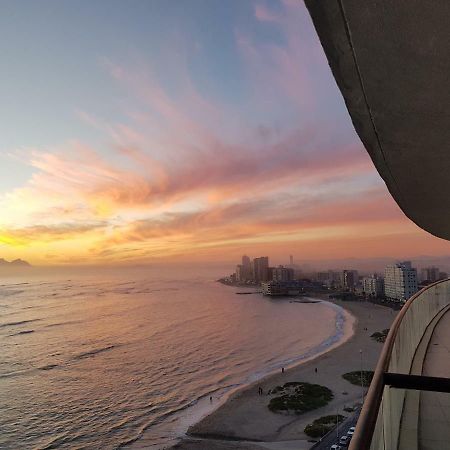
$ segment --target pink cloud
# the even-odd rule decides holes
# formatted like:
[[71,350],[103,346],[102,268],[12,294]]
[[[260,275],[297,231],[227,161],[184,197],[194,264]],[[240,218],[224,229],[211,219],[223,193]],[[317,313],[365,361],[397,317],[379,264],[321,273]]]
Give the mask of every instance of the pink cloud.
[[277,14],[272,11],[264,5],[259,3],[258,2],[255,6],[255,16],[259,21],[266,22],[280,22],[280,15]]
[[289,233],[312,229],[317,230],[328,227],[357,226],[378,224],[380,234],[387,225],[403,224],[408,222],[395,203],[383,189],[373,189],[364,192],[364,196],[349,195],[338,198],[331,194],[300,200],[294,196],[288,197],[284,195],[256,200],[239,201],[225,205],[213,205],[206,209],[188,213],[169,213],[157,219],[139,220],[117,229],[115,234],[110,240],[110,244],[122,244],[130,242],[140,242],[155,239],[171,239],[173,244],[177,242],[204,243],[232,239],[246,239],[278,233]]
[[254,9],[255,18],[262,23],[279,31],[282,41],[277,44],[272,41],[268,43],[255,41],[243,30],[236,30],[236,42],[242,56],[243,62],[253,83],[256,97],[264,92],[263,99],[268,100],[272,94],[274,103],[278,103],[280,94],[284,95],[287,102],[295,104],[299,107],[315,108],[316,104],[314,93],[317,93],[314,77],[317,68],[326,65],[325,58],[317,59],[317,47],[321,50],[318,41],[314,37],[313,30],[303,5],[296,1],[283,1],[280,8],[276,10],[261,3],[256,3]]
[[142,149],[130,147],[118,147],[114,152],[121,157],[122,167],[118,168],[113,158],[106,159],[90,148],[77,143],[72,143],[64,153],[32,152],[31,165],[39,171],[31,178],[30,185],[35,191],[60,193],[62,197],[69,195],[81,199],[107,202],[114,209],[169,203],[187,198],[195,194],[205,194],[224,199],[291,185],[295,178],[302,179],[304,184],[319,183],[334,177],[350,176],[352,172],[373,171],[372,163],[359,146],[337,148],[321,143],[314,132],[299,130],[271,145],[251,148],[226,144],[215,138],[215,146],[199,148],[186,158],[176,161],[158,161]]
[[[185,59],[180,58],[172,72],[177,74],[175,94],[160,80],[148,64],[140,63],[133,69],[108,62],[104,66],[133,101],[126,105],[123,119],[111,122],[82,111],[77,114],[87,124],[103,133],[107,142],[101,149],[81,142],[69,142],[56,149],[38,149],[30,152],[28,161],[35,171],[28,183],[16,193],[26,192],[28,198],[46,198],[46,204],[29,219],[39,222],[14,232],[21,237],[31,231],[44,240],[63,238],[96,230],[100,222],[99,232],[111,228],[107,238],[92,250],[99,255],[113,243],[124,246],[129,242],[140,242],[140,250],[132,247],[120,249],[128,255],[182,242],[194,245],[279,233],[291,233],[295,230],[358,223],[397,221],[397,215],[378,194],[368,191],[367,198],[360,200],[347,196],[343,186],[347,180],[357,180],[363,174],[372,175],[375,169],[361,144],[332,137],[334,124],[309,120],[308,114],[316,106],[307,65],[313,56],[296,23],[300,13],[296,3],[286,1],[282,10],[276,13],[258,3],[254,15],[260,22],[281,28],[285,44],[256,44],[245,33],[237,33],[238,45],[256,90],[271,112],[271,101],[288,107],[293,104],[302,112],[289,118],[290,125],[282,123],[260,125],[250,113],[236,126],[238,111],[231,111],[229,106],[219,105],[202,95],[190,78]],[[341,188],[330,197],[320,197],[322,190],[329,192],[333,184]],[[308,191],[313,200],[307,202],[302,191]],[[80,227],[79,220],[87,221],[87,228]],[[187,203],[189,212],[180,212]]]

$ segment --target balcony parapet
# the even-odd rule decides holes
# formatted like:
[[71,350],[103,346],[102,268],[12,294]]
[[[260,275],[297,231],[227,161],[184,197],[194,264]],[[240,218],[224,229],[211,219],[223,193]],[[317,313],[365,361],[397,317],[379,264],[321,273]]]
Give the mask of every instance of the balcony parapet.
[[[417,383],[414,388],[428,389],[426,379],[421,377],[423,361],[434,328],[440,319],[450,307],[450,278],[435,283],[426,287],[410,298],[399,313],[393,323],[384,345],[350,445],[348,450],[402,450],[401,441],[401,431],[403,411],[407,404],[414,404],[418,407],[420,391],[408,391],[408,383]],[[445,390],[449,380],[441,379],[434,382],[439,383],[439,388],[435,386],[434,390]],[[417,447],[417,439],[413,439],[416,445],[411,446],[411,437],[408,444],[408,450],[412,450]],[[397,388],[391,388],[392,380],[397,380]],[[408,392],[416,393],[408,397]],[[408,374],[413,377],[401,377]],[[427,382],[433,384],[433,380]]]

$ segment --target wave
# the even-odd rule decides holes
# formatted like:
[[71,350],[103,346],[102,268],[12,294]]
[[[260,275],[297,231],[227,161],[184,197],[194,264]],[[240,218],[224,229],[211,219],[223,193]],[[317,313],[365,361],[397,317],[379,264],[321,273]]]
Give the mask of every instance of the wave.
[[81,321],[77,320],[79,321],[72,321],[60,322],[46,325],[44,328],[50,328],[62,326],[81,323],[83,322]]
[[26,291],[22,290],[11,290],[7,289],[9,290],[1,290],[0,292],[1,296],[6,297],[8,297],[20,294]]
[[22,370],[13,372],[9,372],[1,374],[0,375],[0,379],[9,378],[28,374],[34,371],[36,369],[24,369],[26,370]]
[[25,320],[0,324],[0,328],[10,327],[14,326],[21,325],[34,322],[40,321],[43,319],[32,319],[28,320]]
[[96,355],[113,349],[119,347],[119,345],[115,344],[116,345],[111,345],[104,347],[81,353],[73,357],[72,360],[78,360],[91,357]]
[[42,370],[45,371],[50,370],[61,366],[57,364],[47,364],[49,365],[42,366],[38,368],[38,370]]
[[[29,368],[24,370],[19,370],[17,371],[0,374],[0,379],[20,376],[27,375],[34,372],[41,371],[47,371],[55,369],[66,366],[72,362],[81,360],[87,358],[93,357],[96,355],[109,351],[113,349],[121,346],[121,344],[115,344],[81,353],[63,362],[58,363],[50,363],[42,366]],[[19,334],[25,334],[24,332],[16,333]],[[57,354],[50,356],[55,356],[59,354]],[[32,332],[29,329],[28,332]]]
[[34,330],[22,330],[24,331],[19,331],[19,332],[8,335],[12,337],[13,336],[23,335],[33,333],[36,331]]

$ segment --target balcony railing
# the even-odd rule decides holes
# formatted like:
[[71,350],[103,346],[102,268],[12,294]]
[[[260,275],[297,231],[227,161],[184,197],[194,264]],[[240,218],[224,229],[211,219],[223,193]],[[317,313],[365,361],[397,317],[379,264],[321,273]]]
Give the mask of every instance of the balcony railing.
[[[418,432],[418,418],[420,391],[429,391],[450,392],[450,380],[446,378],[426,377],[422,376],[422,368],[426,353],[434,328],[440,319],[450,309],[450,278],[433,284],[423,289],[408,300],[396,318],[387,337],[383,348],[350,445],[348,450],[413,450],[418,448],[418,434],[411,436],[411,430]],[[401,431],[407,425],[403,422],[407,422],[408,433]]]

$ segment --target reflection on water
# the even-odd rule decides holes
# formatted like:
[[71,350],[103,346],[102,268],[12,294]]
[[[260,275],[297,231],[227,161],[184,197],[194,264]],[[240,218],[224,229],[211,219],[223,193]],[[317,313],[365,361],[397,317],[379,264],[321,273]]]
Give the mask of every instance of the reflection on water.
[[240,383],[247,382],[297,358],[317,351],[336,340],[341,331],[336,329],[336,323],[342,320],[342,312],[325,304],[302,304],[264,298],[258,294],[242,296],[234,294],[234,289],[215,283],[210,276],[186,276],[147,272],[143,274],[116,274],[96,280],[91,276],[60,280],[33,280],[26,284],[2,280],[0,288],[0,430],[0,448],[68,448],[113,449],[134,441],[146,430],[146,444],[151,443],[157,447],[170,441],[186,426],[186,416],[196,417],[195,405],[212,395],[215,401]]

